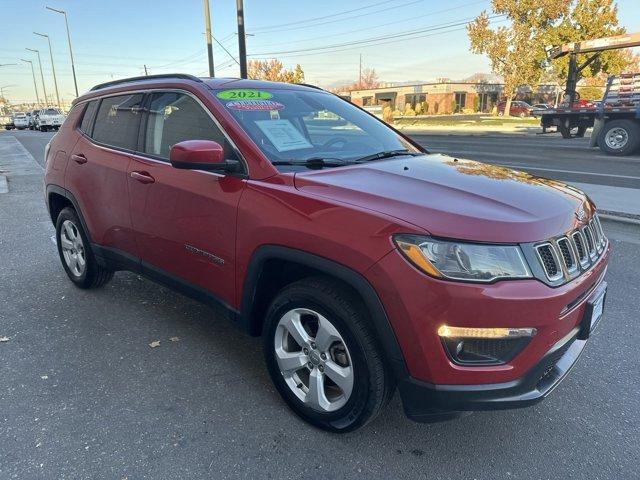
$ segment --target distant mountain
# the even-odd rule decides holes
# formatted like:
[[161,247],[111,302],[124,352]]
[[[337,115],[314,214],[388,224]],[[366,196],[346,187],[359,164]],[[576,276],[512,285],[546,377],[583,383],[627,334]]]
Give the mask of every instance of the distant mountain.
[[491,73],[482,73],[478,72],[458,81],[465,83],[503,83],[503,79],[501,76]]

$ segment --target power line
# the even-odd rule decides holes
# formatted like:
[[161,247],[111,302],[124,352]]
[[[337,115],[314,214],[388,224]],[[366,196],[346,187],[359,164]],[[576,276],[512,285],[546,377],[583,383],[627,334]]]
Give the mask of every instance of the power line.
[[263,26],[261,27],[259,26],[252,29],[252,32],[257,32],[266,30],[277,29],[283,27],[292,25],[296,25],[304,23],[310,23],[316,21],[334,17],[340,15],[368,9],[380,5],[392,3],[399,0],[388,0],[379,2],[369,5],[349,10],[344,11],[336,12],[332,14],[318,17],[313,17],[302,20],[295,21],[281,24],[275,24]]
[[[474,17],[470,17],[459,21],[449,22],[435,25],[402,33],[390,34],[353,41],[303,49],[277,51],[273,52],[258,52],[250,56],[273,55],[310,52],[338,48],[346,46],[361,46],[370,43],[390,39],[410,37],[410,36],[462,25],[466,26]],[[503,14],[501,15],[488,16],[489,20],[506,16]]]
[[[407,2],[390,7],[388,7],[370,12],[360,14],[351,16],[347,16],[308,25],[304,25],[287,28],[277,28],[278,32],[288,31],[325,25],[363,17],[387,11],[396,8],[403,7],[423,2],[425,0],[413,0],[408,2]],[[252,29],[251,32],[266,33],[264,30]],[[333,17],[340,14],[334,14],[330,16]],[[390,2],[384,2],[388,4]],[[398,0],[391,0],[396,1]]]
[[[430,12],[427,14],[414,16],[380,24],[372,25],[357,29],[349,29],[351,30],[331,34],[331,37],[347,35],[357,32],[364,31],[369,31],[373,29],[414,20],[426,17],[431,17],[438,14],[460,9],[487,2],[487,0],[480,0],[437,11]],[[319,36],[297,39],[295,44],[303,42],[321,39],[327,39],[327,34]],[[284,42],[279,42],[267,44],[261,44],[262,47],[268,47],[286,44],[291,44],[291,40]]]
[[[384,45],[401,42],[403,41],[424,38],[466,30],[466,26],[461,28],[455,28],[448,30],[440,31],[423,35],[421,35],[409,38],[404,38],[381,42],[373,43],[362,46],[348,46],[345,48],[341,48],[332,50],[322,51],[305,54],[299,54],[279,55],[277,59],[296,57],[304,57],[322,55],[330,53],[335,53],[371,47],[373,46]],[[265,56],[263,57],[257,56],[253,59],[266,59],[275,58],[272,56]],[[507,19],[503,19],[493,23],[496,24],[503,23]]]

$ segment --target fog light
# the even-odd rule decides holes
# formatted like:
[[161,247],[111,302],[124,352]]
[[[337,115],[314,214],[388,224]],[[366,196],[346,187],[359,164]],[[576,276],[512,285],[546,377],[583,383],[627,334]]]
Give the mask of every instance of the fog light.
[[536,328],[482,328],[454,327],[443,325],[438,329],[438,333],[449,356],[454,363],[462,365],[497,365],[506,363],[515,357],[529,342],[536,333]]

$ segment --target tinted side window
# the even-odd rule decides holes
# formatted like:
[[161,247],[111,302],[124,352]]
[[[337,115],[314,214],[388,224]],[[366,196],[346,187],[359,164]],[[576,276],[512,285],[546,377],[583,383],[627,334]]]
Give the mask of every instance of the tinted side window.
[[103,98],[98,109],[93,130],[92,138],[101,143],[112,146],[132,150],[136,150],[138,135],[138,130],[142,114],[141,103],[143,98],[143,94],[129,94],[126,95]]
[[222,132],[204,109],[194,99],[187,95],[175,92],[153,93],[149,106],[149,111],[146,129],[144,152],[163,158],[168,159],[171,146],[184,140],[212,140],[224,147],[226,159],[236,159],[235,153]]
[[82,120],[80,126],[80,130],[87,135],[91,135],[91,125],[96,111],[98,106],[99,100],[95,100],[88,103],[85,109]]

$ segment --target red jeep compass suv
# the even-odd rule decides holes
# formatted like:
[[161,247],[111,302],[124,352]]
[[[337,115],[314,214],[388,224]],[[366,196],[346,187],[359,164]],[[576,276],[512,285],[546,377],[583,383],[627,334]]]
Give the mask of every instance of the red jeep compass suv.
[[99,85],[78,99],[61,129],[46,148],[46,202],[56,229],[58,252],[67,275],[80,289],[103,286],[117,270],[131,270],[205,302],[223,305],[249,335],[263,335],[266,366],[281,396],[296,413],[314,425],[333,431],[352,431],[372,419],[383,408],[398,387],[407,416],[417,421],[431,421],[456,416],[465,411],[522,407],[540,401],[554,389],[577,360],[602,313],[606,289],[604,278],[610,249],[592,202],[580,191],[568,185],[505,168],[430,153],[373,116],[337,96],[314,87],[238,79],[204,79],[179,74],[133,78]]

